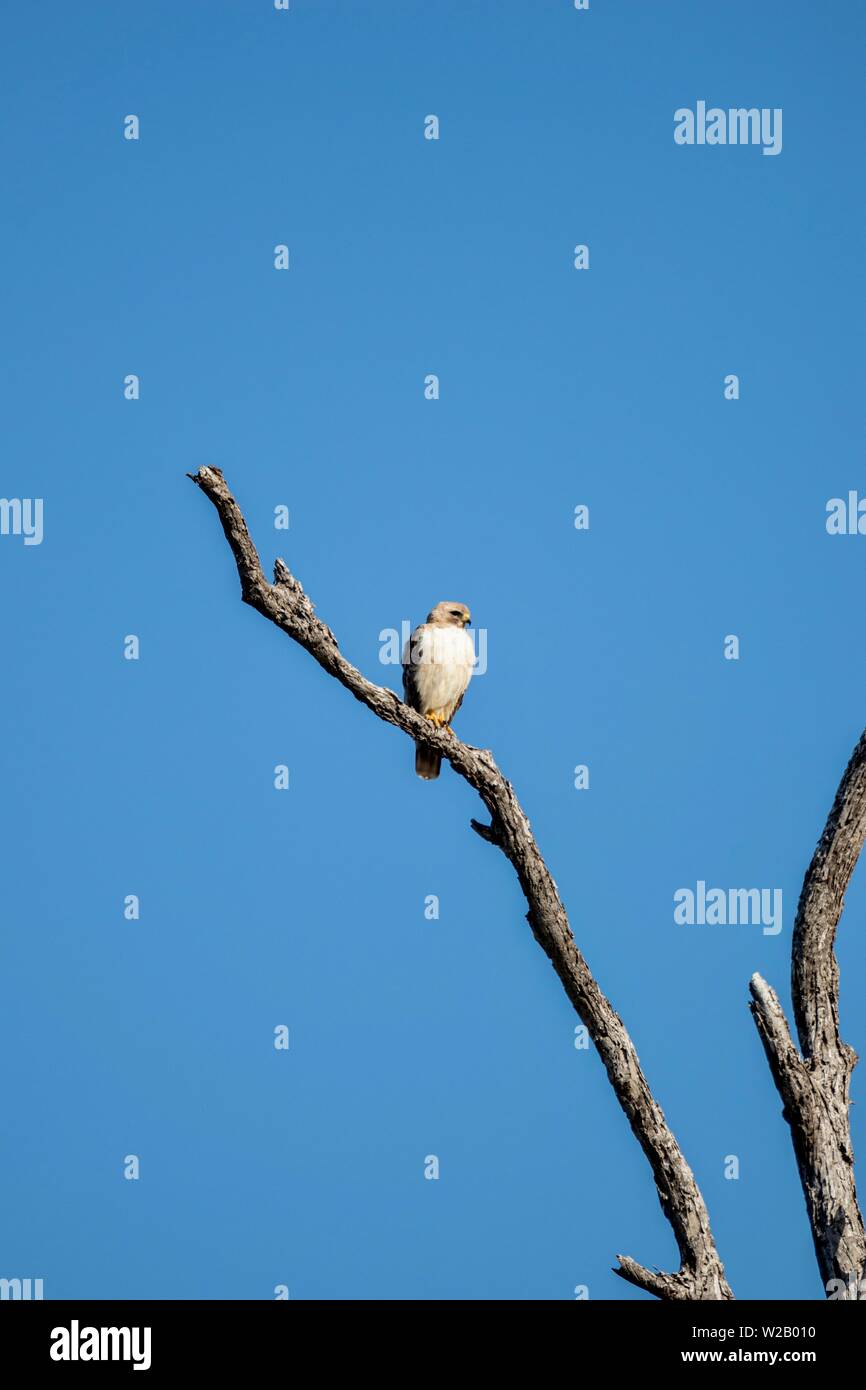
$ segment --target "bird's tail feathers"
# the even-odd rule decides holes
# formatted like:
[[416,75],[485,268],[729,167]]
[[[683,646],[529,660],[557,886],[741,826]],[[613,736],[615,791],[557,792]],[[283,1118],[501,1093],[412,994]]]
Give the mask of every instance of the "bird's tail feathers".
[[417,775],[426,780],[433,780],[439,777],[441,764],[441,754],[437,751],[416,743],[415,770]]

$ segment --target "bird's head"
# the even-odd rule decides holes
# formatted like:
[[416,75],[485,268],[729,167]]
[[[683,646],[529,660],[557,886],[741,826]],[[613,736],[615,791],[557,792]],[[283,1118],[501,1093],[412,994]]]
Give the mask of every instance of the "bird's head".
[[464,628],[470,624],[471,620],[470,609],[464,604],[452,601],[444,601],[437,604],[427,617],[427,623],[456,626]]

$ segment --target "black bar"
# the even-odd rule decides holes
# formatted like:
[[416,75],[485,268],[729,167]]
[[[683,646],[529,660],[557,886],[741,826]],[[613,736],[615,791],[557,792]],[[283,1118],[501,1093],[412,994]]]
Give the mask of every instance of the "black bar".
[[[510,1313],[503,1331],[495,1330],[497,1304],[448,1304],[450,1314],[438,1304],[297,1300],[265,1302],[11,1301],[0,1303],[0,1334],[4,1368],[16,1363],[22,1373],[98,1376],[101,1369],[153,1379],[189,1371],[198,1379],[248,1372],[282,1374],[288,1382],[311,1379],[301,1368],[312,1351],[318,1358],[317,1376],[331,1372],[343,1358],[356,1374],[374,1366],[397,1368],[397,1350],[406,1377],[421,1369],[427,1377],[440,1359],[444,1375],[456,1373],[454,1337],[470,1340],[474,1355],[489,1363],[526,1345],[524,1338],[538,1333],[539,1305],[524,1303],[524,1314]],[[832,1301],[662,1304],[642,1301],[573,1301],[544,1313],[544,1322],[558,1338],[551,1346],[571,1362],[575,1373],[587,1371],[587,1359],[594,1357],[614,1376],[623,1371],[663,1372],[673,1367],[706,1365],[782,1367],[803,1365],[825,1378],[859,1356],[864,1325],[856,1308]],[[493,1318],[494,1338],[490,1340],[487,1318]],[[532,1342],[537,1357],[545,1345]],[[94,1350],[104,1359],[87,1359]],[[403,1343],[411,1335],[414,1351]]]

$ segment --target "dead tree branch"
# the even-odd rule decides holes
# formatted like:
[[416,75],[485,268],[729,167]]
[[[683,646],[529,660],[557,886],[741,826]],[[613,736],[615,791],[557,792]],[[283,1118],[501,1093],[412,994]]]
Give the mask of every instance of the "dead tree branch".
[[834,952],[835,935],[844,905],[844,896],[866,838],[866,733],[862,734],[841,781],[823,833],[805,876],[793,931],[792,952],[792,998],[800,1051],[795,1047],[778,996],[757,973],[750,982],[751,1008],[789,1126],[821,1274],[827,1292],[841,1299],[858,1299],[866,1271],[866,1236],[856,1193],[849,1115],[851,1073],[858,1059],[853,1049],[841,1039],[839,1028],[839,971]]
[[574,940],[555,883],[540,854],[524,811],[489,751],[471,747],[414,712],[393,692],[369,682],[342,656],[333,633],[316,615],[312,603],[281,559],[276,561],[273,585],[267,582],[240,509],[219,470],[206,466],[190,477],[215,506],[239,571],[242,599],[304,647],[323,668],[381,719],[440,752],[459,776],[478,792],[490,816],[490,824],[471,823],[480,836],[501,849],[515,870],[529,908],[527,917],[534,936],[551,961],[572,1004],[599,1051],[614,1092],[651,1167],[662,1209],[674,1232],[682,1265],[676,1274],[653,1272],[620,1255],[617,1275],[667,1301],[733,1298],[713,1239],[705,1203],[693,1175],[643,1075],[635,1048],[620,1018],[600,990]]

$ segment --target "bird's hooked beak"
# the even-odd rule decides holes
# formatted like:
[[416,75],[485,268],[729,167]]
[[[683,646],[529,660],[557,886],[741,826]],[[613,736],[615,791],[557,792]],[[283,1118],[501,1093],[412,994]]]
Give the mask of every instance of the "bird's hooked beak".
[[471,615],[469,610],[465,610],[463,622],[464,627],[468,627],[471,622]]

